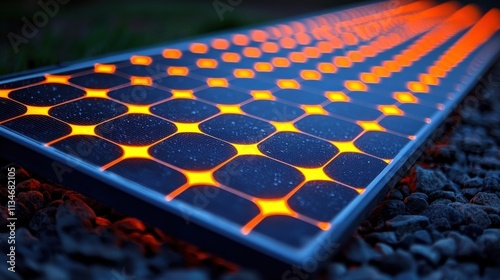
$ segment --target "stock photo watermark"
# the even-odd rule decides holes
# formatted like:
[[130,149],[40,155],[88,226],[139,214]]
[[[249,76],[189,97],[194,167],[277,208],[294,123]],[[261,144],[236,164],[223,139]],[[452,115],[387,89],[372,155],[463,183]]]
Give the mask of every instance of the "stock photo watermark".
[[16,272],[16,220],[17,222],[16,213],[16,168],[11,166],[7,170],[7,190],[8,188],[7,207],[8,215],[7,222],[8,238],[7,243],[9,246],[7,255],[8,259],[7,261],[8,267],[8,271],[12,272]]

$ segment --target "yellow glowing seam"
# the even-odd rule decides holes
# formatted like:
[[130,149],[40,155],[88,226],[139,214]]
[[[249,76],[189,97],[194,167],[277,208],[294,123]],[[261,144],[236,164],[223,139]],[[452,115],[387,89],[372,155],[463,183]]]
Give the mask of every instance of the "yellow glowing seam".
[[228,83],[226,79],[222,78],[208,78],[207,80],[207,84],[211,87],[227,87],[228,85]]
[[43,115],[48,116],[48,111],[52,108],[49,106],[44,107],[40,106],[33,106],[25,105],[27,108],[27,110],[25,114],[23,115]]
[[136,105],[128,104],[126,105],[128,109],[127,113],[131,114],[135,113],[140,114],[151,114],[151,112],[149,110],[150,106],[146,105]]
[[94,67],[94,71],[97,73],[105,73],[112,74],[115,72],[116,68],[116,66],[115,65],[105,64],[95,64]]
[[4,98],[8,98],[10,91],[11,90],[0,90],[0,97]]
[[186,67],[176,67],[172,66],[167,68],[167,72],[169,75],[176,76],[186,76],[189,72],[188,68]]
[[190,90],[172,90],[172,92],[173,98],[180,99],[194,99],[194,96],[192,91]]
[[96,125],[79,125],[69,124],[72,130],[71,135],[95,135],[95,129]]
[[401,103],[418,103],[418,98],[408,92],[395,92],[393,95],[394,99],[395,99]]
[[234,147],[235,147],[239,156],[244,155],[255,155],[264,156],[262,152],[258,149],[258,144],[230,144]]
[[254,68],[256,71],[261,72],[271,72],[273,70],[273,66],[269,63],[263,62],[257,62],[259,63],[255,63]]
[[325,93],[325,95],[330,101],[335,102],[349,102],[350,100],[350,98],[342,92],[338,91],[329,91]]
[[122,148],[124,153],[122,157],[123,159],[136,158],[143,158],[150,159],[152,158],[148,151],[150,147],[151,146],[136,146],[120,145],[121,149]]
[[255,197],[254,202],[259,208],[261,212],[261,215],[265,216],[278,215],[295,216],[297,215],[288,205],[285,199],[266,199],[256,198]]
[[347,89],[351,91],[367,91],[368,88],[363,82],[359,81],[355,81],[349,80],[351,81],[346,81],[344,84]]
[[198,59],[197,62],[197,66],[200,68],[216,68],[217,66],[217,61],[213,59]]
[[332,63],[318,63],[318,70],[323,73],[335,73],[337,69]]
[[360,76],[360,80],[366,83],[379,83],[380,79],[377,75],[370,73],[361,73]]
[[224,105],[218,104],[217,106],[222,114],[244,114],[239,105]]
[[248,69],[235,69],[233,73],[235,77],[240,78],[253,78],[254,76],[254,72],[252,70]]
[[302,70],[300,74],[303,79],[306,80],[320,80],[321,78],[321,74],[316,71],[312,70]]
[[356,62],[362,62],[364,61],[364,57],[363,56],[359,51],[349,51],[347,55],[350,59],[351,61]]
[[291,52],[288,57],[292,62],[299,63],[305,63],[307,60],[307,58],[303,53],[299,52]]
[[353,141],[331,141],[331,143],[337,147],[339,151],[339,153],[350,153],[348,152],[357,153],[364,153],[356,146],[355,145]]
[[246,57],[257,58],[261,56],[261,53],[259,49],[254,47],[246,47],[243,51],[243,53]]
[[162,56],[165,58],[170,59],[177,59],[181,58],[182,54],[182,52],[180,50],[176,49],[166,49],[162,52]]
[[322,167],[316,168],[312,168],[294,167],[296,168],[304,175],[305,179],[306,182],[313,181],[333,181],[324,171]]
[[428,86],[425,84],[418,82],[408,82],[407,86],[409,90],[413,91],[411,92],[422,93],[427,93],[429,90]]
[[174,122],[174,123],[177,128],[177,132],[175,133],[202,133],[200,129],[199,128],[199,123],[188,123]]
[[306,57],[311,58],[316,58],[320,57],[321,53],[316,47],[305,47],[303,50],[304,53]]
[[143,65],[147,66],[151,64],[152,62],[152,58],[148,56],[139,56],[135,55],[130,58],[130,62],[135,65]]
[[108,97],[107,94],[108,91],[107,90],[99,89],[85,89],[86,94],[85,97],[100,98],[106,98]]
[[227,40],[223,39],[214,39],[211,44],[214,49],[222,50],[226,50],[229,46],[229,42]]
[[69,81],[70,76],[62,75],[51,75],[47,74],[46,76],[45,74],[45,82],[48,83],[55,83],[64,84],[68,84],[68,79]]
[[420,82],[424,84],[431,85],[438,85],[439,83],[439,79],[434,76],[433,76],[429,74],[421,74],[420,77]]
[[209,170],[210,171],[196,171],[184,170],[183,173],[187,178],[189,187],[190,186],[202,185],[206,185],[217,186],[218,184],[216,181],[213,177],[213,171]]
[[251,91],[251,93],[254,99],[259,100],[275,100],[275,98],[271,93],[270,91]]
[[357,124],[361,126],[365,131],[385,131],[385,129],[376,122],[374,121],[357,121]]
[[335,57],[334,61],[333,61],[336,66],[342,68],[347,68],[352,66],[352,63],[350,59],[346,57],[340,56],[336,57]]
[[152,79],[149,77],[143,77],[133,76],[129,79],[131,79],[131,84],[134,85],[142,85],[151,86],[152,84]]
[[322,108],[324,107],[317,105],[302,105],[301,107],[308,115],[312,114],[327,115],[327,111]]
[[386,69],[383,67],[379,66],[375,66],[374,68],[373,66],[371,72],[380,77],[388,77],[390,76],[390,72]]
[[282,57],[276,57],[272,59],[272,64],[276,67],[286,67],[290,66],[290,63],[286,58]]
[[248,44],[249,42],[249,40],[247,36],[242,34],[235,34],[232,38],[233,43],[236,45],[240,46],[244,46]]
[[404,115],[403,111],[401,110],[397,107],[393,105],[381,105],[377,108],[386,115],[400,115],[398,116]]
[[190,48],[189,48],[192,53],[204,54],[205,53],[208,51],[208,47],[204,44],[200,43],[194,43],[190,45]]
[[240,55],[236,53],[232,53],[230,52],[228,53],[224,53],[222,56],[222,60],[226,62],[232,63],[236,63],[240,61]]
[[299,132],[299,131],[294,125],[294,123],[290,122],[277,122],[271,121],[270,123],[273,125],[278,132]]
[[298,82],[294,80],[288,79],[280,79],[282,80],[278,80],[277,84],[280,88],[285,89],[296,89],[300,88],[300,86]]

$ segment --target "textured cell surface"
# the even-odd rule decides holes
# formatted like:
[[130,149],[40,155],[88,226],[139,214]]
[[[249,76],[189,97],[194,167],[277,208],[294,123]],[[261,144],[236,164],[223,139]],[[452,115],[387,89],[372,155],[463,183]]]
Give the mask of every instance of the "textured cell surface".
[[393,166],[400,167],[400,159],[425,136],[464,95],[467,83],[486,67],[498,49],[500,10],[493,9],[484,13],[474,5],[462,6],[455,2],[434,3],[430,1],[398,1],[377,3],[205,38],[106,59],[106,63],[92,61],[79,68],[71,66],[59,70],[0,82],[0,136],[21,136],[31,144],[30,148],[36,152],[64,154],[69,161],[76,159],[93,168],[93,175],[104,182],[113,181],[143,193],[167,208],[181,203],[197,221],[202,220],[209,229],[251,247],[264,248],[285,260],[302,257],[298,252],[309,252],[323,231],[335,233],[340,224],[352,220],[344,210],[358,208],[364,196],[382,191],[381,182]]

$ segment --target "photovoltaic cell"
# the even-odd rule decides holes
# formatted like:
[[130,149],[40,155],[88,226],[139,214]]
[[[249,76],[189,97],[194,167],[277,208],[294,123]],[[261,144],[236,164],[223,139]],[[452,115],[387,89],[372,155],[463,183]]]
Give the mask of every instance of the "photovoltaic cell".
[[[346,237],[393,176],[410,158],[470,89],[477,77],[487,69],[499,49],[500,10],[494,9],[484,12],[474,5],[462,6],[456,2],[398,1],[396,5],[383,2],[323,13],[306,17],[106,58],[0,82],[0,155],[29,166],[51,178],[147,220],[173,234],[239,263],[262,268],[275,263],[303,266],[304,262]],[[33,164],[34,158],[47,164]]]

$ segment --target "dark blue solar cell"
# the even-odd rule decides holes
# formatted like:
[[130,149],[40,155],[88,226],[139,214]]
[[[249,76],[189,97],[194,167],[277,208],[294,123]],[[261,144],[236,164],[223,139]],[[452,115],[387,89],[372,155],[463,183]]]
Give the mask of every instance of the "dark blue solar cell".
[[313,94],[302,90],[300,89],[282,89],[273,93],[276,97],[290,101],[296,103],[300,105],[307,104],[319,104],[327,100],[326,99],[326,98],[320,95]]
[[74,99],[81,97],[85,95],[84,91],[74,87],[62,84],[43,84],[35,86],[12,91],[9,95],[9,97],[20,102],[28,105],[39,106],[51,106]]
[[173,191],[187,182],[187,181],[183,174],[171,168],[149,159],[126,159],[114,165],[106,170],[115,173],[134,182],[140,182],[141,185],[159,193],[163,196]]
[[246,94],[229,88],[221,88],[219,87],[215,88],[210,88],[200,90],[194,93],[196,96],[202,99],[213,102],[219,104],[237,104],[242,102],[251,98],[250,94]]
[[329,140],[334,141],[348,141],[353,139],[359,135],[363,130],[360,126],[355,123],[328,116],[318,115],[310,115],[301,119],[294,124],[300,130],[307,133]]
[[150,150],[151,155],[158,159],[187,170],[207,170],[215,167],[236,154],[236,149],[229,144],[208,136],[196,133],[179,133],[153,146]]
[[144,114],[128,114],[102,124],[96,127],[96,133],[101,136],[120,144],[129,145],[148,145],[158,141],[172,134],[177,130],[176,126],[168,121],[152,116]]
[[150,109],[151,112],[159,116],[169,119],[173,121],[182,122],[198,122],[218,113],[219,109],[217,107],[205,103],[200,101],[188,99],[175,99],[155,106]]
[[69,81],[70,82],[75,84],[86,88],[97,89],[108,89],[120,85],[129,84],[130,80],[113,74],[97,73],[88,74],[71,78]]
[[270,137],[260,144],[258,146],[263,153],[271,157],[288,163],[296,166],[307,167],[320,167],[333,157],[339,151],[336,147],[325,141],[299,133],[291,132],[280,132]]
[[192,70],[190,70],[190,75],[192,75],[197,77],[201,80],[209,78],[224,78],[229,77],[233,75],[233,68],[225,68],[218,66],[220,67],[214,68],[196,68]]
[[[202,210],[224,218],[241,226],[247,223],[259,213],[259,209],[253,202],[219,188],[211,186],[196,186],[189,188],[176,197],[175,200],[181,200],[193,206],[198,210]],[[185,213],[189,216],[189,210]]]
[[300,247],[303,246],[310,241],[321,231],[318,227],[292,217],[286,216],[269,216],[259,223],[253,230],[250,235],[254,232],[266,235],[277,241],[296,247]]
[[417,104],[402,104],[398,106],[401,110],[405,112],[406,115],[410,115],[418,117],[422,120],[426,118],[430,118],[439,110],[434,106],[428,106]]
[[0,98],[0,122],[3,121],[19,116],[23,114],[27,111],[26,107],[22,105],[8,99],[4,98]]
[[121,66],[116,69],[117,71],[118,72],[132,76],[139,76],[150,77],[165,74],[166,68],[165,70],[165,66],[154,62],[149,65],[136,65],[130,64]]
[[154,83],[158,84],[170,89],[184,90],[193,89],[201,86],[206,85],[206,82],[192,78],[184,76],[162,76],[164,77],[159,77],[154,80]]
[[378,118],[382,113],[375,109],[355,104],[351,103],[343,102],[334,102],[324,107],[328,111],[333,114],[343,116],[355,120],[374,120]]
[[269,120],[274,121],[284,122],[293,120],[305,113],[303,110],[299,108],[274,101],[262,100],[256,100],[245,105],[241,107],[243,111],[249,114]]
[[1,125],[19,133],[27,137],[43,143],[46,143],[57,139],[67,135],[71,133],[71,127],[68,125],[51,117],[39,115],[30,115],[24,116],[6,122]]
[[72,124],[81,125],[94,125],[127,112],[127,107],[125,106],[107,99],[101,98],[85,98],[79,100],[54,107],[49,110],[49,114],[54,117]]
[[398,153],[409,141],[409,139],[392,134],[384,132],[374,131],[368,131],[355,141],[355,145],[361,150],[367,153],[381,158],[390,159],[394,158]]
[[37,78],[25,79],[19,80],[17,81],[0,84],[0,89],[13,89],[33,84],[44,81],[46,79],[43,77],[35,77]]
[[332,178],[340,182],[353,187],[365,188],[386,166],[386,162],[368,155],[356,153],[352,153],[342,153],[338,156],[324,168],[325,173]]
[[261,156],[238,156],[217,170],[214,174],[214,178],[220,183],[253,196],[263,198],[278,198],[284,196],[300,183],[304,180],[304,176],[296,169],[280,162]]
[[55,143],[52,146],[61,151],[75,158],[100,166],[102,166],[110,162],[119,158],[123,153],[122,149],[117,145],[95,136],[79,135],[71,136]]
[[324,181],[311,181],[303,185],[288,201],[289,206],[294,210],[307,216],[320,221],[329,221],[348,205],[359,193],[353,189],[334,182]]
[[360,92],[351,92],[347,95],[355,102],[359,102],[365,104],[391,105],[395,103],[396,101],[392,96],[393,91],[387,90],[382,91]]
[[144,105],[151,104],[162,100],[171,97],[172,95],[170,92],[152,87],[148,86],[135,85],[133,86],[129,86],[108,92],[108,96],[119,101],[131,104]]
[[389,130],[401,133],[407,135],[415,135],[425,124],[425,122],[420,121],[408,118],[401,116],[387,116],[379,122],[380,125]]
[[229,142],[240,144],[247,144],[256,143],[275,131],[275,127],[266,122],[242,115],[234,114],[224,114],[211,119],[201,124],[200,129],[206,133]]
[[268,90],[272,89],[276,87],[276,84],[272,82],[254,79],[246,79],[238,78],[229,81],[229,85],[232,87],[240,89],[245,92],[249,92],[251,90]]

